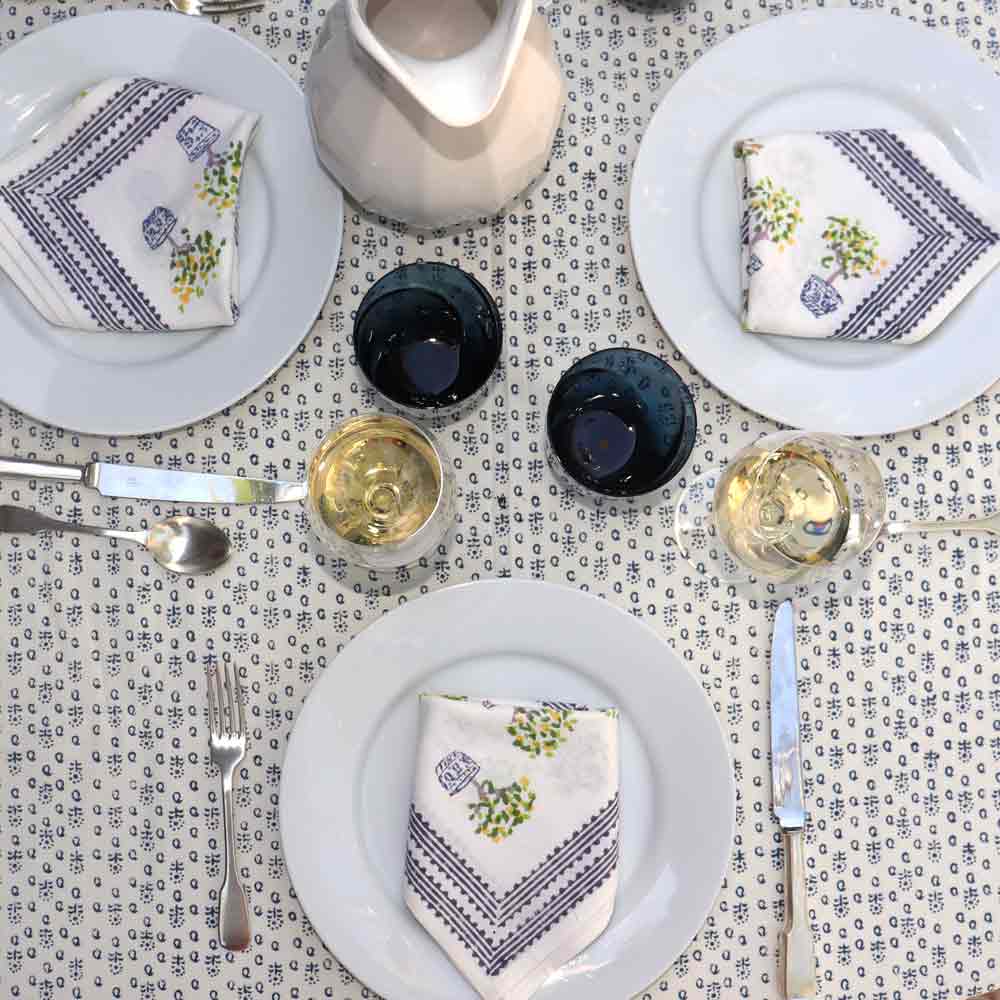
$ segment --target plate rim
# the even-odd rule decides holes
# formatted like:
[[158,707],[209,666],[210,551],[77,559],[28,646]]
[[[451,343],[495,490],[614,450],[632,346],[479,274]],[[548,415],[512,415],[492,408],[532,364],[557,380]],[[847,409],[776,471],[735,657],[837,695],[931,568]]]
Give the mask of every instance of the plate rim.
[[[267,360],[267,370],[253,376],[254,384],[226,393],[217,401],[193,408],[190,414],[177,419],[144,421],[138,417],[120,421],[114,426],[100,422],[91,423],[45,417],[32,402],[26,405],[0,397],[0,403],[45,426],[77,435],[111,438],[129,438],[168,433],[201,423],[242,402],[261,388],[296,353],[311,331],[328,297],[336,276],[343,248],[343,236],[346,217],[343,192],[336,180],[325,171],[314,154],[314,168],[331,190],[331,197],[336,204],[335,217],[330,219],[330,227],[336,234],[332,244],[335,248],[318,300],[309,310],[312,318],[293,344],[275,360]],[[312,140],[305,114],[304,100],[301,89],[293,78],[263,51],[242,36],[206,19],[178,17],[162,10],[140,9],[87,11],[46,25],[22,37],[0,53],[0,68],[3,56],[25,46],[35,46],[51,32],[79,30],[79,25],[97,17],[123,22],[150,21],[167,16],[175,23],[169,30],[195,31],[213,31],[220,42],[223,36],[237,49],[252,53],[268,67],[274,88],[287,85],[302,104],[304,129],[312,149]],[[191,331],[169,331],[161,335],[166,337],[204,334],[204,329]],[[211,336],[225,336],[239,325],[213,330]],[[88,331],[69,331],[87,337]],[[136,75],[142,75],[142,69],[135,69]],[[158,336],[162,334],[140,334],[146,336]],[[267,330],[262,330],[261,336],[267,336]]]
[[[657,961],[657,971],[628,990],[642,990],[666,971],[691,944],[715,907],[731,867],[731,858],[737,823],[737,790],[734,776],[732,752],[720,719],[702,685],[662,636],[646,622],[598,595],[566,584],[512,577],[468,581],[435,590],[420,598],[461,592],[465,594],[485,588],[522,591],[529,587],[561,592],[563,597],[573,600],[596,601],[614,617],[619,616],[644,632],[647,638],[655,641],[670,669],[678,670],[697,692],[714,724],[711,730],[724,759],[727,779],[724,798],[728,817],[726,845],[712,878],[715,888],[677,952]],[[297,886],[307,885],[307,878],[296,881],[295,864],[286,846],[290,839],[285,834],[294,821],[288,812],[287,765],[295,747],[302,738],[299,723],[308,703],[323,685],[336,695],[338,691],[334,660],[314,683],[300,705],[286,745],[279,788],[279,835],[284,860],[295,895],[310,924],[331,953],[342,959],[336,942],[327,942],[312,919]],[[397,1000],[399,980],[392,972],[382,976],[383,965],[366,963],[367,953],[362,949],[363,960],[359,963],[356,955],[342,961],[365,985],[392,1000]],[[389,613],[374,620],[363,629],[337,654],[337,658],[365,634],[379,628],[393,615]],[[352,832],[356,830],[358,819],[355,804],[349,811]],[[398,606],[395,612],[420,603],[419,598]],[[400,694],[395,687],[389,697],[389,704]],[[410,671],[405,678],[416,676]]]
[[[643,228],[634,221],[642,215],[639,189],[646,162],[652,155],[647,138],[658,122],[670,113],[671,95],[695,71],[707,73],[726,51],[726,43],[762,32],[787,31],[792,25],[825,20],[847,24],[865,17],[880,17],[880,23],[891,22],[903,31],[922,32],[931,44],[953,49],[972,72],[980,72],[996,86],[995,77],[987,66],[935,31],[905,17],[884,11],[842,8],[791,11],[747,25],[706,53],[675,81],[646,124],[630,174],[628,198],[629,240],[639,282],[657,321],[670,341],[699,376],[703,378],[725,396],[753,413],[780,425],[813,430],[828,430],[854,437],[883,436],[915,430],[943,420],[974,401],[998,382],[998,374],[987,374],[983,382],[977,381],[975,390],[955,390],[950,400],[940,403],[920,417],[908,417],[902,408],[895,414],[890,407],[882,407],[877,416],[865,416],[859,421],[853,414],[845,416],[835,427],[817,426],[824,421],[799,419],[804,414],[782,413],[780,397],[761,401],[752,390],[733,385],[734,375],[723,372],[722,376],[704,355],[696,359],[689,354],[692,338],[676,339],[668,322],[669,304],[656,289],[657,270],[647,258],[645,265],[635,234]],[[703,187],[706,171],[699,172],[698,185]],[[802,381],[811,376],[803,369],[797,373]],[[746,334],[763,339],[773,339],[774,335]],[[700,147],[695,155],[706,155],[706,149]],[[982,371],[991,372],[990,366],[982,366]]]

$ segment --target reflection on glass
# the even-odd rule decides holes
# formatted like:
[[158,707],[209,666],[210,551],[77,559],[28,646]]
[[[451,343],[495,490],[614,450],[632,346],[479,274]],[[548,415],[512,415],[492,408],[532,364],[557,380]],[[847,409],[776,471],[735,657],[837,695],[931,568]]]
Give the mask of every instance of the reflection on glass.
[[815,578],[857,556],[873,543],[884,523],[886,500],[881,474],[869,455],[856,444],[839,436],[792,431],[766,437],[742,450],[724,469],[710,472],[690,485],[678,502],[674,536],[689,562],[700,570],[732,582],[754,578],[780,583],[800,582]]

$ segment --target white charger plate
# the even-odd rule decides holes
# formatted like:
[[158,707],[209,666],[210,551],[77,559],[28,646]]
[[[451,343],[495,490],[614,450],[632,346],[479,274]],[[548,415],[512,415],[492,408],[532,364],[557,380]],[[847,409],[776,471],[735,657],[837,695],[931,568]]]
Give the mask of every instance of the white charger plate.
[[72,18],[25,39],[0,54],[0,157],[23,143],[54,118],[88,85],[109,77],[139,75],[183,85],[262,114],[241,186],[240,245],[241,316],[236,326],[188,332],[144,333],[76,332],[48,324],[10,280],[0,273],[0,315],[5,361],[0,367],[0,399],[40,421],[83,433],[110,436],[150,433],[196,422],[243,398],[271,375],[303,340],[320,312],[336,270],[343,229],[342,192],[320,166],[314,152],[300,88],[270,59],[238,36],[203,19],[141,10]]
[[630,232],[637,269],[656,316],[691,364],[725,393],[763,415],[795,427],[853,435],[885,434],[913,428],[945,416],[986,390],[1000,375],[1000,342],[994,319],[1000,310],[1000,274],[991,275],[923,342],[910,346],[832,342],[750,334],[741,330],[737,193],[731,146],[737,138],[787,131],[876,127],[929,130],[942,140],[960,165],[1000,191],[1000,86],[993,73],[947,36],[894,16],[839,10],[788,14],[743,31],[700,58],[671,89],[648,126],[634,167],[630,196]]
[[324,942],[365,984],[390,1000],[473,1000],[477,995],[408,910],[402,900],[403,865],[418,721],[417,701],[420,691],[537,699],[552,698],[621,708],[622,834],[621,879],[614,917],[603,935],[541,988],[537,1000],[608,1000],[638,993],[675,960],[695,935],[711,908],[728,865],[735,820],[735,789],[728,754],[717,718],[698,682],[650,628],[600,599],[569,588],[527,581],[499,580],[447,588],[396,609],[355,638],[315,684],[296,721],[283,765],[279,810],[284,856],[299,900]]

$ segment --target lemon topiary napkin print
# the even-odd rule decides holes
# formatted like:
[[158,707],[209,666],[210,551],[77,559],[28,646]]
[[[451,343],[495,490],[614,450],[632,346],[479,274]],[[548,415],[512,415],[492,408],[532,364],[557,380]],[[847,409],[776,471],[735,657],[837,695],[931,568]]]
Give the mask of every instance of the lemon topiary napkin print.
[[424,694],[420,699],[420,729],[405,861],[404,897],[408,907],[482,996],[494,1000],[525,1000],[559,967],[579,952],[605,929],[613,911],[618,877],[619,837],[618,713],[613,709],[593,709],[567,702],[510,701]]

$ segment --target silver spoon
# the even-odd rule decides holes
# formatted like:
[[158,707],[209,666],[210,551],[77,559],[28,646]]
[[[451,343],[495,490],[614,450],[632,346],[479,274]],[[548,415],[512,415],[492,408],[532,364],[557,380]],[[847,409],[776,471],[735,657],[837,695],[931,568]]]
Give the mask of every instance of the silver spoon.
[[0,532],[17,533],[33,533],[45,530],[58,530],[127,540],[145,546],[155,560],[171,572],[190,575],[210,572],[225,563],[232,552],[228,536],[216,525],[206,520],[182,515],[169,517],[152,525],[148,530],[129,531],[62,522],[32,510],[0,504]]
[[961,520],[915,521],[887,521],[884,531],[891,536],[914,532],[930,532],[981,531],[994,535],[1000,536],[1000,513],[986,517]]

